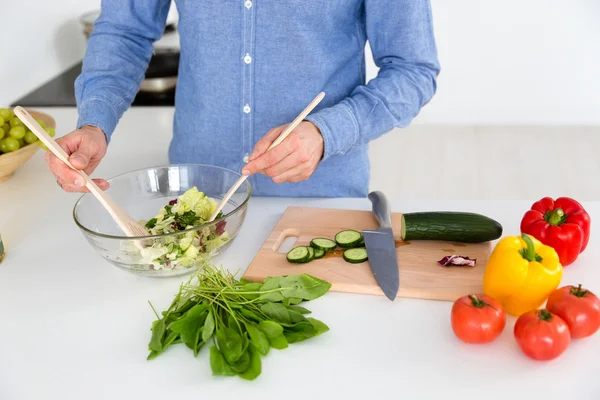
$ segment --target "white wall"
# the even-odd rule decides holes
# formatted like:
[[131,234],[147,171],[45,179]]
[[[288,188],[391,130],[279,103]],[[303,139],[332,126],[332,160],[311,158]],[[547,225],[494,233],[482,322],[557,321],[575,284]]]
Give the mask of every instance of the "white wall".
[[79,61],[83,56],[85,49],[85,39],[79,20],[80,15],[100,8],[100,0],[21,0],[2,6],[2,22],[0,26],[0,34],[3,50],[0,60],[0,106],[5,106]]
[[[600,0],[432,0],[436,36],[442,69],[437,94],[416,119],[414,123],[427,124],[600,124],[600,9]],[[3,7],[3,22],[0,26],[0,37],[8,41],[3,43],[4,56],[0,61],[0,105],[7,104],[79,60],[83,55],[85,44],[78,18],[84,12],[98,8],[101,0],[20,0],[18,7]],[[377,69],[369,59],[367,76],[374,77]],[[18,47],[24,44],[29,47],[27,52]]]

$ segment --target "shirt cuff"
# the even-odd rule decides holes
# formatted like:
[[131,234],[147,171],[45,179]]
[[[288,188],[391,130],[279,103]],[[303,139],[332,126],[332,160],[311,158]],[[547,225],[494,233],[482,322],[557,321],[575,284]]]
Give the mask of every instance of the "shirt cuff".
[[312,122],[320,131],[324,141],[324,149],[323,162],[333,155],[342,155],[353,147],[358,140],[359,134],[358,124],[355,117],[349,107],[342,103],[339,103],[331,107],[322,109],[306,117],[305,120]]
[[78,114],[77,129],[81,128],[82,126],[89,125],[100,128],[104,133],[108,144],[118,122],[114,108],[106,100],[99,98],[91,98],[86,100],[78,106]]

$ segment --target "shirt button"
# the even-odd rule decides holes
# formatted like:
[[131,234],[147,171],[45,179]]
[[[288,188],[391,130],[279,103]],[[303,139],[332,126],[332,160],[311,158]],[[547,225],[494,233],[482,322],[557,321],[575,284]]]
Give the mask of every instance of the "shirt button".
[[248,163],[249,159],[249,155],[250,154],[246,153],[243,159],[244,163]]
[[245,3],[244,2],[246,8],[249,9],[252,7],[252,1],[250,0],[246,0]]
[[250,64],[252,60],[252,59],[249,54],[246,54],[244,58],[244,62],[247,64]]
[[246,114],[250,113],[251,109],[249,105],[247,104],[246,104],[243,109],[243,110]]

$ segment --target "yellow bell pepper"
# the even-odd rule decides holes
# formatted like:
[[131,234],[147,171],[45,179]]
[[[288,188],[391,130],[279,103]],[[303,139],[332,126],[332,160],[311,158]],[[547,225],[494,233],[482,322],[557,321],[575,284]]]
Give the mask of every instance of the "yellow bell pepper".
[[493,250],[485,269],[483,280],[483,289],[484,293],[500,302],[508,314],[519,316],[525,312],[539,308],[559,285],[562,278],[562,267],[557,252],[551,247],[543,244],[532,236],[524,234],[520,236],[508,236],[501,239]]

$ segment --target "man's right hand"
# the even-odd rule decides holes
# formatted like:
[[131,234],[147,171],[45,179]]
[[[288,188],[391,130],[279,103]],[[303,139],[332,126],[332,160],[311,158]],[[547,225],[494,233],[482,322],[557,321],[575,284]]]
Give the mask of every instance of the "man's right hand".
[[[82,170],[89,175],[94,171],[106,153],[107,145],[106,139],[102,130],[93,126],[84,126],[79,129],[72,132],[56,140],[57,144],[62,147],[69,157],[69,162],[77,169]],[[51,172],[55,175],[56,179],[65,191],[70,192],[88,192],[84,180],[79,173],[73,170],[56,157],[53,153],[47,150],[45,158]],[[107,181],[103,179],[92,179],[102,190],[108,189],[109,185]]]

